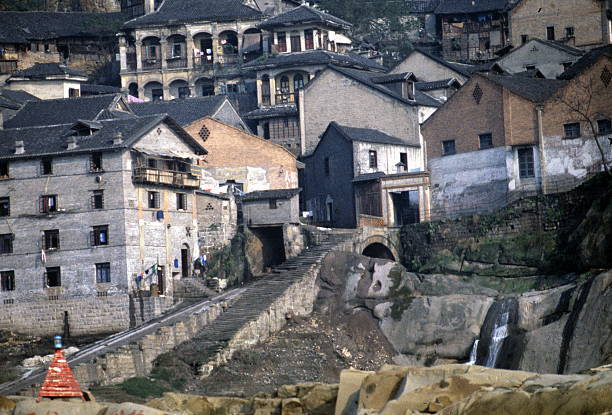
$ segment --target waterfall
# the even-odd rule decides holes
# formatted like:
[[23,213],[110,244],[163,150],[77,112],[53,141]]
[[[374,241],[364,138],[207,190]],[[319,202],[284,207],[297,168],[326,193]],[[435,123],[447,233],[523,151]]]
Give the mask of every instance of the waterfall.
[[495,322],[487,353],[487,356],[485,364],[486,367],[495,367],[500,349],[503,344],[503,342],[508,335],[509,309],[509,302],[502,302],[501,312],[498,315],[498,317]]
[[481,331],[480,353],[477,353],[477,362],[481,365],[494,368],[504,364],[503,358],[500,361],[500,355],[505,341],[511,333],[510,326],[515,325],[517,320],[518,306],[516,299],[512,298],[508,298],[495,302],[490,308]]
[[475,365],[476,363],[478,346],[479,342],[479,339],[475,339],[473,346],[470,353],[469,361],[465,363],[468,365]]

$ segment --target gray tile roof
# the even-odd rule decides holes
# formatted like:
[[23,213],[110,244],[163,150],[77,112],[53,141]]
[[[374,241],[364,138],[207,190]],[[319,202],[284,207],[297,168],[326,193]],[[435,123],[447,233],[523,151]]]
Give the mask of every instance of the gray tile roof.
[[16,90],[12,90],[5,88],[0,88],[0,107],[12,109],[18,109],[22,106],[28,101],[38,101],[40,99],[24,91]]
[[612,56],[612,45],[607,45],[601,47],[595,48],[589,51],[559,76],[559,79],[563,79],[567,80],[571,79],[582,72],[593,64],[603,55]]
[[389,135],[379,130],[364,128],[360,128],[344,126],[332,121],[328,127],[329,128],[334,128],[342,134],[347,140],[383,144],[387,144],[419,148],[419,146],[408,142],[400,138]]
[[14,117],[5,122],[5,128],[18,128],[50,125],[69,124],[78,119],[95,120],[112,117],[116,117],[110,112],[114,109],[113,105],[121,96],[117,94],[103,95],[81,97],[33,101],[28,102],[16,113]]
[[214,96],[192,98],[158,102],[130,103],[130,107],[134,113],[140,116],[166,113],[180,125],[185,126],[197,120],[208,116],[212,116],[227,98],[223,95],[216,95]]
[[157,11],[131,20],[124,24],[124,28],[133,28],[145,26],[164,25],[187,22],[208,21],[218,22],[222,21],[243,20],[259,20],[263,17],[261,12],[243,4],[242,0],[165,0]]
[[438,56],[432,54],[420,48],[415,48],[408,56],[413,53],[418,52],[440,64],[464,76],[469,77],[476,71],[481,70],[480,66],[476,66],[467,64],[461,64],[447,61]]
[[[585,53],[582,50],[554,41],[545,40],[536,38],[532,38],[527,44],[532,41],[534,41],[542,44],[559,50],[576,56],[581,56]],[[525,45],[520,45],[523,46]]]
[[409,105],[420,105],[436,107],[442,106],[440,102],[426,94],[418,90],[416,91],[415,100],[410,100],[403,97],[394,91],[372,81],[372,79],[382,74],[374,72],[341,67],[330,65],[331,68],[369,87],[394,98],[403,102]]
[[455,78],[448,78],[448,79],[426,82],[416,82],[415,85],[416,89],[423,91],[429,91],[448,87],[452,85],[453,83],[457,82]]
[[385,176],[385,173],[379,171],[377,172],[361,174],[356,176],[352,179],[352,182],[359,182],[376,180],[380,178]]
[[329,14],[303,4],[300,6],[267,19],[257,25],[257,27],[264,29],[269,29],[277,27],[290,26],[298,24],[302,24],[317,23],[336,28],[350,28],[352,25],[348,22]]
[[340,66],[355,67],[364,69],[384,71],[385,68],[372,60],[360,56],[355,54],[344,54],[323,50],[311,50],[309,51],[263,56],[242,66],[245,68],[258,70],[270,68],[275,68],[308,65],[321,65],[332,64]]
[[407,0],[405,3],[408,11],[411,13],[433,13],[441,0]]
[[252,201],[270,199],[289,199],[293,197],[298,194],[301,190],[301,188],[296,188],[292,189],[279,189],[259,191],[251,192],[239,197],[243,201]]
[[90,84],[81,84],[81,95],[100,95],[107,94],[120,93],[122,88],[111,86],[106,85]]
[[407,80],[413,76],[413,72],[403,72],[405,73],[377,75],[371,78],[372,82],[380,84],[389,83]]
[[69,75],[67,76],[82,77],[86,78],[88,77],[86,73],[76,70],[60,63],[36,63],[32,67],[13,73],[9,79],[9,83],[12,78],[24,78],[37,79],[44,78],[48,76]]
[[73,12],[69,13],[51,12],[0,12],[0,43],[29,43],[29,40],[36,40],[55,39],[63,37],[81,37],[114,36],[119,30],[126,17],[121,13],[93,13]]
[[442,0],[441,2],[435,10],[435,14],[459,14],[478,13],[490,11],[501,11],[505,9],[508,3],[508,0]]
[[245,118],[250,119],[262,119],[276,117],[297,116],[298,112],[297,108],[295,104],[281,104],[279,105],[269,106],[256,109],[245,114]]
[[560,88],[566,85],[567,82],[562,80],[534,78],[530,77],[511,75],[481,75],[495,83],[504,87],[513,93],[533,102],[537,103],[546,101],[549,98]]

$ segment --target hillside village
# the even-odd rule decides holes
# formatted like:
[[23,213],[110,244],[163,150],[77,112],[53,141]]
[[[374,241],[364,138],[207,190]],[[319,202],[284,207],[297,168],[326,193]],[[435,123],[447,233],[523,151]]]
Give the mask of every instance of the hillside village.
[[[609,213],[586,213],[608,206],[612,160],[612,5],[610,1],[484,0],[405,0],[405,14],[420,27],[411,34],[411,51],[390,65],[379,44],[354,34],[351,23],[313,4],[292,0],[106,0],[94,11],[0,11],[0,329],[31,336],[103,336],[153,324],[183,307],[255,284],[275,293],[274,276],[287,274],[289,279],[316,276],[327,252],[346,249],[372,258],[396,261],[414,271],[509,277],[542,276],[543,264],[556,262],[547,250],[536,261],[503,252],[491,261],[484,257],[484,238],[514,236],[535,226],[547,237],[573,227],[589,248],[576,254],[576,267],[565,271],[609,270]],[[486,310],[500,299],[489,288],[462,293],[489,297],[471,317],[476,321],[449,343],[462,343],[444,357],[453,361],[479,347],[473,327],[484,330]],[[286,309],[278,307],[266,333],[275,332],[299,310],[312,311],[313,297]],[[124,381],[123,376],[92,377],[93,366],[76,373],[92,385]],[[227,308],[215,305],[184,340],[204,337],[194,334]],[[453,236],[470,219],[482,233],[468,233],[469,243]],[[477,218],[504,216],[517,205],[523,210],[498,226]],[[545,371],[554,365],[538,367],[517,360],[510,369]],[[379,318],[385,336],[396,351],[408,347],[400,344]],[[384,293],[401,292],[388,271]],[[176,335],[171,346],[158,346],[159,354],[183,346]],[[597,183],[597,193],[580,194],[588,183]],[[558,370],[564,374],[573,367],[568,356]],[[217,354],[216,361],[228,361],[234,350]],[[469,258],[475,246],[483,249],[481,257]],[[419,356],[434,352],[425,348],[408,352]],[[244,315],[261,304],[244,303]],[[569,345],[562,343],[560,354],[570,356]],[[532,218],[529,201],[540,201]],[[551,199],[558,215],[551,220]]]

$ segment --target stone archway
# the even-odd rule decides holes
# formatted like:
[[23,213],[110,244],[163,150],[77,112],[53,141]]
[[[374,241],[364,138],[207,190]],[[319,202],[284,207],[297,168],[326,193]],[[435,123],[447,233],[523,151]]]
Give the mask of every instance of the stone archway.
[[397,261],[391,250],[383,244],[378,242],[373,242],[375,243],[370,244],[362,251],[362,255],[364,255],[372,258],[389,259],[387,260]]
[[387,234],[381,233],[376,233],[372,232],[372,228],[368,229],[362,228],[362,232],[367,233],[354,244],[354,252],[371,257],[389,259],[400,263],[402,257],[396,243]]

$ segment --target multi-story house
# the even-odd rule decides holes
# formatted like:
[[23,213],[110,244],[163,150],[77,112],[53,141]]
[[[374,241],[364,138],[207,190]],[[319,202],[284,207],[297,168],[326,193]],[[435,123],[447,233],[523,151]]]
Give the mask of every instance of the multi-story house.
[[475,75],[422,125],[422,131],[427,147],[428,168],[431,173],[433,217],[484,211],[502,206],[509,201],[514,193],[535,192],[549,193],[568,189],[585,178],[589,173],[601,171],[604,163],[610,165],[612,154],[609,138],[611,133],[612,71],[612,54],[609,46],[592,50],[574,64],[557,79],[543,79],[517,75]]
[[385,68],[372,60],[353,54],[339,52],[339,45],[347,40],[341,33],[351,26],[348,22],[308,6],[303,5],[263,21],[257,27],[266,31],[271,40],[271,53],[264,56],[245,65],[246,69],[254,70],[257,74],[257,95],[259,108],[244,116],[258,122],[258,135],[284,146],[298,156],[302,152],[300,140],[300,125],[297,104],[300,91],[320,72],[329,64],[341,66],[381,72]]
[[511,4],[508,14],[509,21],[510,41],[515,47],[523,44],[533,38],[545,39],[582,49],[588,49],[612,43],[612,5],[610,1],[604,0],[542,1],[538,0],[519,0]]
[[[197,254],[197,214],[195,192],[199,187],[199,176],[192,173],[192,166],[207,151],[167,115],[137,117],[125,112],[105,112],[103,106],[98,110],[107,114],[94,120],[79,117],[85,113],[73,114],[73,122],[0,130],[0,288],[0,327],[38,335],[48,335],[69,328],[71,334],[111,332],[128,328],[139,308],[130,305],[136,296],[138,301],[155,303],[159,310],[172,305],[174,281],[189,275],[192,261]],[[65,99],[71,101],[99,100],[93,97]],[[38,124],[46,124],[44,110],[38,106],[42,119]],[[58,106],[57,100],[45,101],[49,108]],[[142,315],[137,320],[155,317]]]
[[244,92],[247,87],[244,83],[245,74],[241,67],[243,63],[261,56],[264,46],[261,30],[255,26],[265,17],[255,4],[249,5],[237,0],[197,0],[186,7],[183,1],[173,0],[161,1],[145,0],[145,14],[125,23],[119,37],[119,45],[121,60],[121,86],[132,95],[148,100],[183,98],[189,96],[204,96],[222,93]]
[[88,78],[87,74],[76,70],[59,63],[36,63],[32,67],[22,70],[17,71],[7,78],[6,83],[9,89],[26,92],[35,96],[41,99],[48,99],[77,97],[81,95],[81,85],[87,82]]

